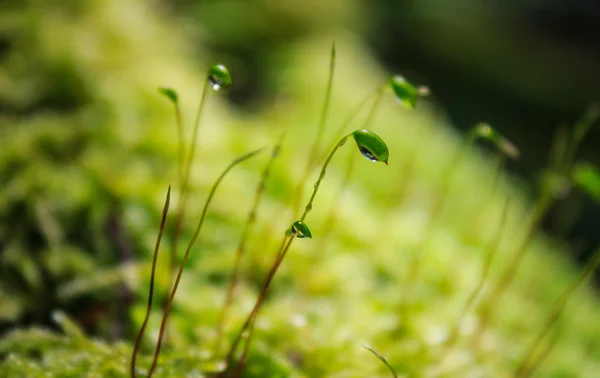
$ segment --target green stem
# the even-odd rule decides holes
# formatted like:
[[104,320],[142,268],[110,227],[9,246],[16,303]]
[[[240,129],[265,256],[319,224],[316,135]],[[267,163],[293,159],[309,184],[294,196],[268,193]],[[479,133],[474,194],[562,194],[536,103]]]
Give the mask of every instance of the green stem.
[[169,185],[164,206],[163,207],[161,222],[154,249],[151,270],[147,307],[145,316],[134,345],[131,359],[130,372],[130,377],[135,378],[136,359],[144,332],[148,322],[152,306],[156,266],[158,253],[164,230],[165,224],[170,202],[170,198],[171,186]]
[[198,237],[204,221],[208,208],[216,190],[223,179],[233,167],[242,162],[249,159],[259,153],[263,149],[261,148],[236,159],[224,170],[213,185],[205,202],[200,218],[199,222],[187,248],[173,285],[171,292],[166,305],[164,311],[158,336],[158,339],[152,364],[148,373],[148,378],[152,376],[157,364],[158,357],[160,353],[163,336],[164,336],[165,328],[172,305],[179,283],[192,248]]
[[389,363],[386,358],[385,358],[379,353],[370,347],[363,345],[364,348],[368,350],[376,356],[379,360],[383,362],[390,371],[392,374],[394,378],[398,378],[397,374],[393,368]]
[[[322,235],[312,254],[316,258],[325,255],[318,252],[325,250],[336,220],[335,216],[337,207],[345,189],[349,182],[356,162],[356,157],[359,155],[353,154],[346,169],[342,183],[334,200],[330,207],[328,214],[324,223]],[[315,260],[310,266],[312,268],[318,267]]]
[[468,134],[462,145],[454,155],[448,167],[444,172],[442,179],[442,191],[435,202],[432,208],[431,215],[432,219],[427,226],[423,242],[420,253],[417,253],[412,259],[409,267],[405,286],[406,294],[401,306],[401,313],[405,320],[407,316],[408,306],[412,300],[412,293],[413,287],[420,273],[422,264],[428,250],[433,237],[434,227],[442,211],[450,190],[449,189],[451,179],[467,151],[473,144],[475,140],[472,134]]
[[245,364],[252,338],[254,329],[255,322],[261,307],[265,300],[271,283],[285,256],[289,250],[292,243],[296,236],[292,234],[290,237],[286,237],[287,241],[283,249],[278,253],[278,257],[269,274],[262,289],[257,302],[252,312],[249,317],[245,328],[250,330],[247,337],[242,354],[239,360],[233,377],[240,377]]
[[304,185],[313,169],[316,162],[322,139],[325,128],[326,121],[329,110],[335,65],[335,44],[332,45],[331,53],[329,73],[323,106],[320,120],[315,139],[312,145],[306,165],[302,176],[294,192],[295,194],[294,214],[298,214],[298,209],[303,195]]
[[584,269],[579,276],[562,294],[555,302],[553,305],[549,316],[541,331],[535,339],[525,354],[525,357],[523,361],[520,365],[515,374],[516,377],[522,377],[527,370],[528,375],[534,374],[532,368],[537,368],[537,366],[543,361],[538,361],[535,365],[530,363],[545,337],[557,321],[574,292],[584,283],[600,264],[600,249],[598,249],[590,260],[589,260]]
[[478,343],[482,333],[486,328],[491,319],[492,314],[495,307],[499,302],[503,294],[514,278],[522,260],[526,254],[527,248],[534,236],[536,231],[552,201],[549,193],[543,192],[534,209],[533,214],[526,232],[524,239],[519,246],[497,284],[494,286],[485,306],[482,310],[481,318],[478,329],[475,333],[475,342]]
[[234,356],[238,346],[245,332],[252,323],[258,310],[262,304],[266,296],[272,280],[276,273],[282,261],[285,254],[289,248],[294,235],[290,236],[285,235],[277,251],[275,261],[271,267],[267,275],[267,278],[260,292],[254,307],[231,346],[226,358],[227,365],[229,366]]
[[[253,325],[259,310],[268,292],[270,285],[294,239],[295,235],[291,234],[290,237],[286,236],[278,250],[275,261],[269,272],[265,283],[258,298],[253,310],[242,327],[232,345],[226,359],[228,367],[229,366],[245,331]],[[309,201],[300,220],[302,223],[312,208],[312,205],[318,191],[321,182],[325,176],[327,167],[338,149],[344,145],[347,139],[353,135],[350,134],[343,137],[335,146],[327,158],[321,170],[319,177],[314,185],[314,189]],[[248,338],[242,358],[246,355],[251,335],[251,333]]]
[[177,246],[182,229],[182,225],[185,215],[185,211],[187,207],[188,190],[191,167],[194,160],[197,142],[197,136],[201,118],[203,112],[208,86],[208,80],[205,80],[195,120],[189,151],[188,159],[183,170],[183,174],[180,188],[181,194],[176,212],[176,220],[173,238],[171,248],[171,256],[169,268],[169,272],[173,272],[177,257]]
[[377,92],[377,94],[372,106],[367,116],[363,129],[369,129],[370,125],[373,121],[375,117],[376,112],[378,109],[381,103],[385,89],[388,86],[387,85],[381,86]]
[[352,134],[348,134],[341,139],[335,146],[328,156],[321,170],[319,177],[314,185],[314,189],[308,203],[305,208],[304,212],[300,219],[301,222],[303,222],[307,215],[312,209],[312,206],[317,193],[321,182],[325,176],[327,168],[331,160],[338,149],[344,145],[348,138],[352,136]]
[[[489,251],[486,257],[479,282],[465,303],[461,312],[461,316],[457,322],[453,327],[445,346],[447,352],[451,349],[458,340],[459,331],[460,325],[470,309],[480,295],[487,282],[494,258],[499,248],[507,218],[507,214],[509,206],[509,200],[507,197],[502,213],[500,223],[489,245]],[[445,360],[446,354],[439,360],[443,362]]]
[[305,177],[309,174],[315,164],[320,144],[325,128],[326,121],[329,110],[330,104],[334,70],[335,70],[335,43],[332,47],[331,54],[330,67],[324,102],[321,114],[319,125],[315,139],[312,146],[304,173]]
[[259,184],[257,188],[253,203],[247,217],[237,249],[234,260],[234,266],[229,284],[227,290],[223,308],[217,322],[216,333],[216,353],[220,348],[220,346],[224,323],[233,299],[233,295],[238,282],[241,265],[241,259],[245,253],[246,243],[252,227],[256,219],[256,215],[260,201],[265,189],[270,173],[273,164],[280,152],[283,135],[278,143],[274,148],[271,157],[264,170]]
[[184,179],[184,171],[185,149],[184,142],[183,125],[180,108],[178,102],[174,104],[175,108],[175,112],[176,122],[178,137],[178,185],[180,189],[183,187]]

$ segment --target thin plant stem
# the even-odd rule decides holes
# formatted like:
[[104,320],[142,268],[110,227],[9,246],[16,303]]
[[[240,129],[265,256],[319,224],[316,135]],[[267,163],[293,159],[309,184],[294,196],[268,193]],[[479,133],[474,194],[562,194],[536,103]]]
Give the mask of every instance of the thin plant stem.
[[[524,355],[523,361],[520,365],[515,374],[516,377],[522,377],[527,370],[528,376],[532,374],[530,367],[538,367],[534,364],[530,364],[545,337],[550,332],[562,313],[569,300],[577,289],[584,283],[600,264],[600,250],[599,248],[585,266],[583,270],[578,277],[557,299],[554,303],[550,312],[550,314],[540,332]],[[538,366],[541,362],[539,360]]]
[[294,192],[295,194],[294,214],[298,213],[300,203],[302,199],[304,186],[316,163],[317,157],[325,129],[326,121],[330,106],[331,95],[335,65],[336,56],[335,43],[331,47],[331,54],[329,72],[324,101],[319,124],[315,138],[308,156],[308,159],[302,176],[298,183]]
[[268,291],[270,284],[280,265],[284,255],[291,244],[291,236],[285,235],[277,251],[275,261],[268,272],[267,277],[256,302],[250,314],[246,320],[231,346],[226,358],[227,365],[229,365],[245,332],[251,324]]
[[176,123],[178,136],[178,184],[180,189],[183,187],[184,179],[185,150],[184,141],[183,125],[179,102],[174,103]]
[[312,194],[304,210],[303,214],[300,219],[301,222],[303,222],[308,214],[312,210],[312,206],[317,193],[321,182],[325,176],[327,168],[330,162],[337,150],[345,144],[348,138],[352,136],[352,134],[348,134],[341,139],[335,146],[328,156],[321,170],[319,177],[314,185],[314,189]]
[[482,333],[486,328],[491,319],[493,310],[498,303],[503,294],[514,278],[522,260],[526,254],[527,248],[534,236],[536,231],[552,201],[552,198],[549,193],[543,192],[535,207],[523,240],[517,249],[507,267],[499,279],[497,284],[493,288],[482,311],[478,328],[474,335],[477,345]]
[[475,288],[464,304],[459,320],[455,324],[450,332],[450,335],[445,346],[446,352],[439,360],[443,362],[448,353],[458,340],[460,325],[470,309],[480,295],[488,280],[489,275],[494,258],[499,248],[506,223],[509,204],[509,198],[507,198],[504,206],[502,212],[499,225],[491,241],[490,241],[488,253],[484,262],[481,276]]
[[377,92],[376,97],[370,110],[368,114],[364,124],[363,129],[369,129],[371,124],[375,118],[375,115],[381,103],[385,89],[388,86],[384,85],[382,86],[381,86]]
[[573,161],[581,143],[591,127],[596,121],[600,115],[600,107],[596,104],[592,104],[586,111],[579,121],[575,124],[570,143],[565,152],[565,159],[564,157],[565,166],[561,167],[561,171],[569,169],[568,163]]
[[537,357],[530,367],[521,377],[524,378],[531,377],[535,372],[541,363],[548,358],[548,357],[554,349],[558,338],[558,334],[556,331],[556,335],[551,340],[547,342],[543,350],[539,353]]
[[[315,250],[323,250],[324,247],[328,239],[334,223],[335,211],[338,205],[338,199],[344,191],[350,180],[356,161],[357,155],[353,153],[347,166],[342,183],[333,203],[330,207],[328,215],[324,223],[325,225],[323,235]],[[363,128],[368,130],[375,117],[375,114],[381,101],[385,86],[382,86],[379,90],[377,95],[364,123]],[[316,256],[318,254],[312,254]]]
[[245,253],[247,240],[256,219],[256,215],[260,201],[265,189],[266,183],[268,180],[273,163],[280,153],[281,145],[284,137],[283,134],[278,143],[273,149],[271,156],[262,174],[261,179],[257,188],[253,203],[247,217],[235,255],[234,260],[234,266],[228,286],[222,311],[217,322],[216,333],[216,352],[218,353],[220,346],[223,330],[224,323],[228,314],[229,309],[232,303],[234,292],[238,282],[241,265],[241,260]]
[[385,366],[389,369],[392,374],[394,378],[398,378],[397,374],[393,368],[389,363],[386,358],[385,358],[379,353],[375,350],[369,346],[363,345],[363,349],[364,348],[368,350],[376,356],[379,360],[383,362]]
[[194,160],[197,142],[197,137],[202,113],[204,108],[208,86],[208,80],[205,79],[196,116],[189,149],[189,155],[184,167],[182,179],[180,185],[180,197],[176,211],[176,219],[174,233],[171,248],[171,257],[169,267],[169,273],[173,272],[176,263],[177,255],[177,247],[187,206],[189,180],[192,164]]
[[[525,237],[497,284],[493,289],[486,304],[482,310],[481,319],[477,330],[474,334],[474,339],[475,345],[479,343],[481,336],[491,319],[494,306],[498,304],[500,298],[512,281],[525,254],[528,246],[548,209],[552,204],[555,198],[553,191],[555,189],[544,186],[541,194],[534,209],[532,219],[525,235]],[[592,106],[575,126],[573,133],[567,145],[561,144],[560,138],[564,135],[557,133],[554,142],[552,154],[552,169],[563,175],[568,175],[575,157],[577,149],[592,125],[598,119],[598,107]]]
[[282,250],[278,253],[278,257],[269,274],[262,289],[257,302],[249,318],[248,324],[246,328],[249,332],[241,356],[239,360],[233,377],[237,377],[241,376],[242,369],[244,368],[253,334],[255,322],[261,307],[265,300],[270,286],[273,279],[285,256],[289,250],[292,243],[295,238],[293,234],[286,238],[287,242]]
[[163,209],[162,216],[153,254],[153,258],[152,262],[150,280],[148,295],[147,310],[143,321],[134,345],[131,359],[130,372],[131,378],[135,378],[135,374],[136,360],[143,335],[149,319],[153,301],[153,296],[155,275],[158,253],[164,230],[170,202],[171,185],[169,185]]
[[[315,247],[312,256],[319,257],[324,255],[317,251],[324,251],[329,240],[336,221],[336,209],[338,208],[340,199],[347,186],[351,176],[356,160],[353,155],[346,169],[343,179],[333,203],[331,205],[328,214],[324,223],[322,235],[318,243]],[[314,268],[318,265],[313,263],[310,266]]]
[[458,167],[468,149],[473,144],[474,139],[469,135],[458,149],[444,173],[442,180],[442,191],[433,205],[431,212],[431,220],[426,229],[420,253],[416,254],[412,259],[409,265],[405,286],[405,297],[401,305],[400,312],[404,319],[406,319],[409,305],[412,299],[412,295],[413,287],[417,279],[420,274],[422,263],[428,250],[433,238],[433,232],[436,224],[445,204],[450,188],[449,188],[451,179],[455,171]]
[[334,134],[334,138],[338,138],[338,137],[346,132],[346,130],[350,124],[363,108],[373,96],[376,96],[384,90],[388,86],[388,81],[383,84],[372,92],[367,95],[358,105],[353,108],[354,109],[346,119],[340,125]]
[[[296,235],[292,234],[290,236],[286,236],[278,250],[275,261],[270,270],[253,310],[242,327],[232,345],[226,358],[226,362],[229,367],[240,341],[248,327],[253,327],[254,322],[261,306],[268,293],[269,287],[294,239]],[[300,222],[303,222],[308,214],[312,210],[312,205],[318,191],[321,182],[325,176],[327,167],[338,149],[344,145],[348,138],[354,134],[349,134],[345,136],[336,144],[327,158],[321,170],[319,177],[314,185],[313,192],[306,206]],[[252,334],[250,332],[241,358],[245,358]]]
[[152,364],[148,373],[148,378],[151,377],[156,367],[161,348],[162,340],[165,332],[165,328],[175,295],[184,269],[192,248],[196,241],[203,225],[206,214],[211,201],[219,185],[223,179],[232,168],[238,164],[253,157],[260,152],[264,148],[261,148],[235,159],[220,175],[213,185],[206,200],[196,229],[188,245],[176,277],[169,297],[166,305],[164,311],[158,336],[158,339]]

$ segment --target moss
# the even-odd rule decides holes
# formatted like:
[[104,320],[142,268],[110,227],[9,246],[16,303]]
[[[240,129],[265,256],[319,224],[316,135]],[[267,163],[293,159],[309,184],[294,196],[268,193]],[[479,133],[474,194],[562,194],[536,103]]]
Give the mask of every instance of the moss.
[[[132,337],[142,320],[152,250],[167,185],[176,182],[177,141],[170,106],[155,90],[165,83],[177,88],[185,114],[193,114],[204,69],[190,59],[177,30],[141,3],[112,0],[77,9],[79,22],[61,16],[58,3],[29,30],[41,63],[66,60],[78,68],[85,101],[70,109],[41,110],[31,106],[26,117],[3,113],[2,140],[12,139],[0,149],[2,183],[0,199],[6,222],[2,223],[3,272],[11,270],[10,280],[2,278],[0,312],[8,324],[44,323],[53,329],[23,327],[6,334],[0,343],[0,377],[73,376],[123,377],[127,376]],[[443,191],[443,173],[459,145],[458,137],[432,105],[423,100],[415,112],[404,111],[390,98],[385,99],[373,128],[386,142],[392,155],[389,168],[360,160],[349,186],[335,207],[336,221],[329,235],[323,226],[346,170],[344,153],[330,168],[309,216],[312,238],[296,242],[285,261],[258,320],[246,377],[343,377],[386,376],[389,372],[360,346],[368,343],[383,354],[400,375],[423,376],[440,369],[441,343],[459,318],[462,305],[476,285],[488,243],[497,226],[506,195],[513,199],[502,244],[491,274],[496,279],[519,238],[523,218],[530,210],[529,201],[510,177],[503,176],[500,190],[492,194],[491,158],[471,150],[450,184],[446,205],[434,227],[430,246],[407,318],[401,317],[405,272],[412,256],[419,252],[431,220],[430,208]],[[235,155],[276,140],[286,125],[292,126],[258,212],[257,230],[251,237],[243,274],[225,331],[230,342],[250,309],[283,233],[292,221],[286,202],[302,172],[309,146],[304,136],[316,127],[323,84],[327,73],[326,54],[330,35],[288,45],[281,51],[293,64],[273,70],[273,76],[285,84],[293,105],[278,114],[279,102],[257,110],[252,116],[240,114],[216,97],[210,95],[200,135],[199,154],[191,176],[192,191],[183,239],[189,239],[209,187],[217,175]],[[156,376],[198,376],[222,366],[213,356],[214,328],[226,291],[226,278],[240,232],[264,161],[247,163],[223,184],[182,280],[171,319],[169,345],[160,359]],[[498,377],[510,375],[560,292],[574,280],[576,270],[554,242],[538,235],[477,349],[468,342],[479,313],[467,315],[458,344],[442,368],[457,371],[456,376],[475,374]],[[574,296],[556,332],[554,350],[540,369],[540,376],[577,376],[580,360],[592,377],[599,373],[600,350],[593,340],[599,333],[600,309],[590,287]],[[364,48],[351,39],[338,38],[338,66],[334,82],[329,124],[338,126],[357,102],[386,75],[373,67]],[[101,339],[81,335],[71,328],[51,322],[49,316],[54,308],[67,309],[79,324],[87,324],[81,313],[101,313],[99,329],[92,329]],[[132,325],[118,336],[125,341],[110,342],[116,316],[110,304],[119,303],[118,290],[123,284],[135,299],[127,316]],[[119,246],[102,232],[115,213],[132,253],[125,262],[119,257]],[[154,309],[139,361],[140,374],[149,366],[160,310]],[[398,197],[398,189],[406,184],[402,168],[407,161],[415,167],[404,197]],[[158,275],[158,296],[167,291],[168,277],[163,270]],[[24,101],[20,81],[11,87],[12,102]],[[100,306],[80,307],[84,296],[103,299]],[[42,48],[41,37],[54,41],[59,35],[61,43]],[[26,16],[36,16],[48,8],[20,10]],[[159,266],[166,266],[166,247],[159,258]],[[40,311],[38,298],[52,299]],[[10,261],[9,256],[18,256],[24,261]],[[340,138],[326,133],[326,141]],[[135,13],[133,20],[121,15]]]

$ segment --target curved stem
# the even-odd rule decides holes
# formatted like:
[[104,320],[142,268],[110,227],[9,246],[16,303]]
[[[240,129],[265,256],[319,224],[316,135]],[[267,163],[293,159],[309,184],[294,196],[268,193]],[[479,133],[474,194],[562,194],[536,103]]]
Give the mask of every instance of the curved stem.
[[[259,310],[268,292],[271,282],[289,249],[296,235],[292,234],[289,236],[284,237],[283,241],[278,251],[275,261],[270,270],[253,310],[242,327],[231,347],[226,358],[227,365],[229,366],[244,333],[248,328],[253,329],[253,325]],[[339,141],[332,150],[326,160],[321,170],[319,177],[315,183],[313,192],[302,216],[300,221],[303,222],[307,215],[312,210],[312,205],[318,191],[321,182],[325,176],[327,167],[338,149],[344,145],[347,140],[353,134],[348,134]],[[250,334],[240,361],[242,367],[246,357],[252,333]]]
[[312,205],[321,182],[325,176],[327,168],[336,151],[345,144],[348,138],[352,136],[352,134],[348,134],[341,139],[335,146],[327,158],[321,170],[319,177],[314,185],[314,189],[312,194],[301,218],[300,217],[300,221],[303,222],[307,215],[312,209]]
[[475,338],[474,341],[478,344],[481,334],[486,328],[491,319],[493,312],[494,306],[498,304],[501,297],[514,278],[522,260],[526,254],[527,248],[534,236],[536,231],[552,201],[549,193],[543,193],[537,203],[525,235],[524,239],[520,244],[504,272],[501,276],[498,282],[493,288],[482,311],[481,318],[477,331],[474,334]]
[[517,370],[515,376],[518,377],[522,376],[527,370],[528,376],[533,373],[532,369],[541,363],[541,360],[534,365],[530,363],[539,347],[541,343],[557,321],[568,301],[576,290],[584,283],[600,264],[600,249],[598,249],[586,265],[584,269],[579,276],[561,295],[555,302],[553,305],[549,316],[541,331],[525,354],[525,358]]
[[382,85],[377,92],[377,97],[376,97],[372,106],[367,116],[365,123],[363,127],[365,129],[369,129],[370,125],[373,121],[375,117],[376,112],[378,109],[381,103],[381,101],[383,97],[384,91],[387,86],[388,85]]
[[[188,159],[182,171],[183,172],[180,185],[181,196],[179,200],[176,212],[176,219],[174,233],[171,248],[171,257],[170,261],[169,272],[172,272],[176,262],[177,254],[177,246],[179,239],[185,214],[185,210],[187,207],[187,194],[192,163],[193,163],[195,155],[197,140],[197,136],[201,118],[203,112],[208,86],[208,80],[205,80],[196,116],[191,140],[189,149],[190,149]],[[182,146],[183,142],[179,145]]]
[[261,307],[265,300],[271,283],[276,273],[296,236],[292,234],[289,238],[286,236],[287,242],[286,244],[284,240],[285,247],[278,253],[278,258],[272,268],[262,289],[255,307],[249,317],[247,322],[246,329],[249,329],[249,333],[245,343],[243,351],[233,376],[237,377],[241,376],[242,371],[244,367],[251,342],[253,334],[255,322]]
[[155,370],[164,334],[166,324],[181,277],[192,248],[198,237],[204,221],[208,208],[216,190],[223,179],[230,170],[236,165],[258,154],[263,149],[261,148],[236,159],[224,170],[213,185],[205,202],[199,222],[186,250],[172,289],[163,314],[153,361],[148,374],[148,378],[150,378]]
[[450,191],[450,185],[451,179],[455,171],[459,166],[468,149],[473,145],[475,138],[470,132],[463,142],[463,145],[456,151],[442,177],[442,191],[434,203],[431,212],[431,220],[426,227],[425,234],[420,251],[412,259],[409,265],[408,271],[405,283],[405,297],[401,304],[400,312],[405,320],[408,314],[408,306],[412,300],[413,291],[413,287],[421,271],[422,262],[425,258],[432,240],[433,236],[434,227],[444,207],[448,195]]
[[[447,352],[451,349],[454,344],[458,341],[458,337],[460,325],[467,313],[481,293],[488,279],[493,260],[499,248],[507,218],[507,214],[510,200],[507,197],[502,213],[500,223],[489,245],[489,251],[486,257],[479,282],[463,306],[459,320],[454,325],[445,346]],[[445,360],[446,354],[444,354],[439,360],[443,362]]]
[[229,284],[227,290],[223,308],[217,322],[216,333],[216,353],[220,348],[220,346],[224,323],[233,299],[233,295],[238,282],[242,256],[245,254],[245,249],[248,236],[252,227],[255,222],[257,210],[263,193],[270,174],[271,168],[280,151],[284,136],[283,134],[278,143],[274,148],[271,157],[264,170],[259,184],[257,188],[254,200],[246,220],[234,259],[234,266]]
[[330,66],[328,79],[322,111],[318,129],[317,134],[313,143],[311,150],[309,154],[309,159],[305,168],[305,175],[307,175],[307,171],[311,170],[315,163],[317,156],[316,156],[320,146],[320,142],[322,138],[325,128],[326,121],[329,110],[330,104],[334,70],[335,70],[335,44],[333,44],[331,52]]
[[171,186],[169,185],[164,206],[159,230],[154,250],[152,263],[148,297],[147,308],[145,316],[134,345],[131,359],[130,372],[131,378],[135,378],[135,372],[137,353],[138,353],[142,338],[149,319],[153,301],[153,297],[155,274],[158,253],[161,241],[165,226],[166,219],[170,203],[170,198]]
[[389,363],[386,358],[385,358],[379,353],[375,350],[369,346],[363,345],[363,349],[364,348],[368,350],[372,353],[382,362],[383,362],[390,371],[392,374],[394,378],[398,378],[397,374],[393,368]]
[[282,255],[284,255],[291,243],[287,241],[292,237],[285,235],[277,251],[275,261],[268,273],[266,281],[262,288],[254,307],[231,346],[226,358],[227,365],[229,365],[245,332],[251,324],[257,310],[261,305],[266,295],[271,282],[279,267],[283,259]]
[[315,139],[312,145],[306,165],[302,176],[294,192],[295,196],[294,214],[298,214],[298,208],[302,199],[304,185],[313,169],[316,162],[322,139],[324,133],[327,116],[329,112],[333,79],[335,68],[335,42],[332,46],[331,53],[329,73],[323,106],[320,120]]
[[384,89],[390,84],[386,81],[379,87],[365,97],[358,105],[354,107],[354,110],[340,126],[333,135],[336,139],[339,135],[344,134],[348,126],[357,115],[373,96],[377,96],[383,93]]
[[180,107],[178,102],[174,103],[175,110],[176,124],[178,136],[178,185],[181,190],[184,182],[184,178],[185,174],[184,172],[185,156],[184,135],[183,130],[183,123],[181,115]]

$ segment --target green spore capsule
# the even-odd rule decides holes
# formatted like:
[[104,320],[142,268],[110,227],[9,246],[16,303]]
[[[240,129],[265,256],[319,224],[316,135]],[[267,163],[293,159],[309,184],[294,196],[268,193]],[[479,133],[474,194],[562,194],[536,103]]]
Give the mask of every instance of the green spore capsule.
[[420,96],[428,94],[429,90],[425,87],[417,88],[406,80],[405,78],[399,75],[395,75],[390,80],[390,85],[395,95],[402,104],[408,108],[413,109],[415,108],[417,101]]
[[366,158],[374,162],[382,162],[388,164],[389,153],[388,148],[384,141],[377,135],[371,131],[363,129],[359,130],[356,130],[352,135],[355,140],[360,151]]
[[229,88],[232,84],[232,79],[230,74],[228,70],[224,65],[220,64],[216,64],[211,66],[208,72],[208,80],[214,90],[217,91],[223,88]]
[[166,97],[175,104],[179,103],[178,102],[178,96],[177,92],[173,89],[168,87],[159,87],[159,90],[158,88],[159,93],[165,96]]
[[582,189],[590,195],[596,202],[600,203],[600,172],[594,166],[586,162],[576,163],[572,171],[572,180],[578,187]]
[[297,221],[292,224],[290,231],[290,233],[296,237],[297,238],[312,238],[312,235],[309,228],[308,227],[304,222],[300,221]]
[[519,157],[520,153],[517,147],[507,139],[499,133],[492,127],[487,123],[480,123],[475,126],[471,132],[472,138],[477,139],[483,139],[488,141],[493,144],[496,148],[506,156],[512,159],[516,159]]

